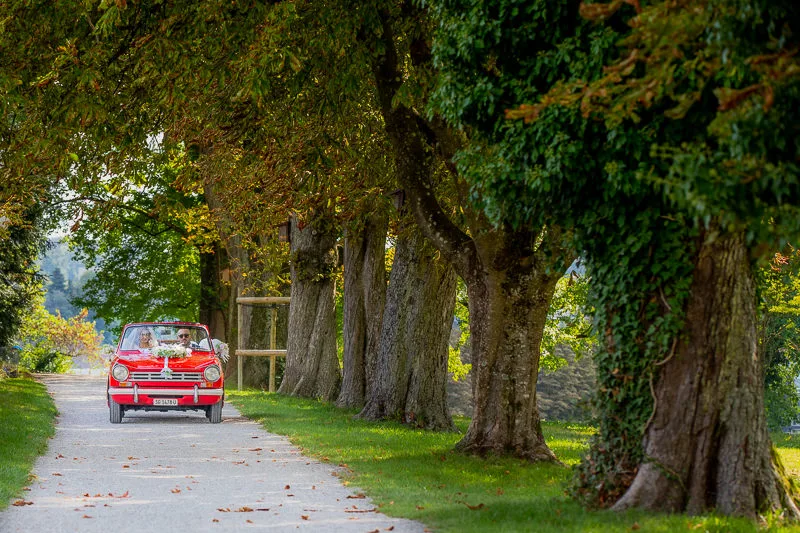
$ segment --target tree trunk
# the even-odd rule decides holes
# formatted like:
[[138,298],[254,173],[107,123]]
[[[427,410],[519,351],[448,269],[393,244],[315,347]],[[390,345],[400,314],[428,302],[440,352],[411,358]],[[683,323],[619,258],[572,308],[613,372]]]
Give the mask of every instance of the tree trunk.
[[686,332],[676,350],[664,362],[654,388],[655,411],[645,432],[643,443],[646,459],[640,466],[631,486],[613,508],[619,510],[636,507],[652,510],[696,514],[714,510],[726,515],[738,515],[753,518],[768,511],[782,511],[791,518],[800,518],[800,513],[792,499],[793,491],[781,464],[772,450],[764,412],[762,370],[757,351],[755,286],[747,249],[742,235],[724,235],[711,242],[702,243],[698,257],[686,313]]
[[349,232],[345,240],[344,253],[343,352],[343,380],[337,406],[349,408],[361,408],[364,404],[367,386],[374,372],[386,295],[385,246],[388,220],[385,215],[376,213],[369,216],[360,231]]
[[[332,401],[336,399],[341,379],[336,347],[336,324],[334,295],[335,285],[332,277],[337,264],[337,257],[335,252],[336,234],[332,229],[323,229],[321,224],[310,224],[302,229],[297,228],[297,217],[292,217],[291,242],[292,257],[291,266],[292,296],[289,312],[289,334],[287,346],[286,367],[278,393]],[[330,224],[323,219],[322,224]]]
[[555,461],[555,456],[546,444],[542,432],[536,392],[541,345],[547,313],[556,285],[561,273],[521,266],[524,262],[505,257],[515,266],[505,270],[487,270],[475,279],[466,282],[469,300],[473,385],[473,416],[467,434],[457,445],[457,449],[481,455],[488,453],[511,454],[532,460]]
[[[507,453],[534,460],[555,460],[544,441],[536,401],[536,384],[544,323],[556,282],[569,264],[560,243],[560,232],[554,228],[513,230],[509,227],[494,227],[482,212],[472,209],[467,201],[468,188],[458,176],[452,157],[461,145],[461,134],[435,118],[429,120],[396,100],[403,83],[403,61],[396,47],[393,13],[387,10],[380,12],[383,32],[371,46],[383,52],[374,56],[373,69],[378,97],[387,135],[392,145],[398,178],[407,195],[409,207],[423,233],[452,265],[466,283],[470,302],[470,326],[472,335],[474,411],[470,429],[457,448],[472,453]],[[461,197],[463,209],[459,216],[451,218],[438,201],[433,180],[436,157],[442,159],[454,178]],[[427,62],[426,46],[419,46],[412,61]],[[468,232],[453,222],[467,222]]]
[[199,322],[208,325],[211,336],[225,342],[228,338],[227,310],[229,295],[229,287],[223,283],[222,274],[228,263],[227,256],[220,243],[216,241],[213,253],[200,253],[201,290]]
[[[224,368],[226,379],[231,383],[238,382],[238,362],[234,352],[240,348],[255,348],[251,343],[265,328],[264,317],[253,316],[254,306],[242,306],[242,322],[238,323],[238,306],[236,300],[238,293],[247,294],[250,287],[252,277],[249,253],[243,246],[241,237],[237,235],[232,222],[226,214],[226,208],[221,196],[217,194],[212,181],[204,180],[204,196],[209,207],[217,216],[217,227],[226,257],[225,263],[230,269],[230,286],[227,292],[227,305],[225,335],[223,339],[229,346],[230,357]],[[243,360],[242,382],[245,387],[263,388],[267,383],[269,372],[269,362],[267,358],[259,357],[248,357]],[[238,346],[239,329],[241,328],[244,346]],[[222,299],[225,295],[221,292],[218,298]],[[251,274],[248,278],[243,273]],[[216,327],[211,332],[219,331]]]
[[389,288],[380,339],[380,346],[375,373],[369,384],[367,402],[360,416],[369,420],[399,418],[403,422],[430,429],[449,430],[454,428],[447,406],[446,393],[448,349],[447,344],[452,324],[455,301],[456,275],[451,266],[442,260],[435,260],[430,246],[426,245],[421,234],[416,228],[398,239],[390,279]]

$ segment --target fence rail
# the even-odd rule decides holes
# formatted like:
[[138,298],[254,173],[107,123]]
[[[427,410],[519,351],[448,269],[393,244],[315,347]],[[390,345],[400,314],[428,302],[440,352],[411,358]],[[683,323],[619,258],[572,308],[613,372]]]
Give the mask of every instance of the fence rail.
[[[251,356],[265,356],[270,358],[269,392],[275,392],[276,364],[276,357],[286,357],[286,350],[280,350],[276,349],[276,336],[277,310],[272,307],[270,319],[270,348],[266,350],[256,349],[247,349],[243,348],[235,350],[235,355],[237,358],[237,374],[238,379],[237,386],[237,390],[242,390],[243,384],[243,367],[244,357]],[[238,309],[237,318],[238,341],[237,346],[243,346],[243,332],[241,327],[242,321],[242,305],[251,305],[289,304],[291,297],[246,297],[238,296],[236,300]]]

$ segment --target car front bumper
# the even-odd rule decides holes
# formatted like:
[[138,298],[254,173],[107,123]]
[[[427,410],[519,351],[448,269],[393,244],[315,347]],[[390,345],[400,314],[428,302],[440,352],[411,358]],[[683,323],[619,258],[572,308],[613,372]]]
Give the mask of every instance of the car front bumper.
[[140,387],[134,383],[134,387],[108,387],[108,396],[120,405],[138,405],[143,406],[154,405],[154,399],[177,399],[177,407],[186,406],[186,407],[215,404],[220,401],[224,395],[224,390],[220,388],[201,388],[196,386],[189,388],[185,387],[175,388]]

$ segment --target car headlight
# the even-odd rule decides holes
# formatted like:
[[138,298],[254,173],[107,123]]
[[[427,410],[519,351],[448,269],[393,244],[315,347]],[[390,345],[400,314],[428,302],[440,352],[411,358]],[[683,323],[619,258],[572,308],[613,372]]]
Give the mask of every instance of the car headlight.
[[221,376],[221,372],[220,368],[216,365],[211,365],[204,370],[204,377],[207,381],[212,382],[219,380]]
[[115,364],[111,371],[111,375],[118,381],[123,381],[127,379],[129,375],[129,371],[126,366],[119,364]]

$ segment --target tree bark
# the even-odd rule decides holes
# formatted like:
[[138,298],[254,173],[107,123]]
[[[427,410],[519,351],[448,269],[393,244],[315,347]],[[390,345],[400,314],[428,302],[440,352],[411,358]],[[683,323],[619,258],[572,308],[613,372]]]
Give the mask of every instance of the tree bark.
[[389,288],[380,339],[380,346],[374,378],[369,382],[367,402],[359,417],[369,420],[397,418],[408,424],[435,430],[453,430],[454,426],[447,407],[446,383],[447,379],[448,341],[453,319],[456,287],[456,276],[452,267],[444,261],[434,259],[431,247],[425,244],[423,237],[416,228],[398,238],[390,279]]
[[685,337],[663,363],[654,389],[655,411],[645,432],[643,447],[646,459],[640,466],[631,486],[613,508],[619,510],[635,507],[652,510],[696,514],[714,510],[726,515],[736,515],[754,518],[768,511],[783,511],[789,518],[800,519],[800,513],[793,500],[793,490],[772,446],[767,430],[763,399],[763,368],[757,352],[755,283],[743,235],[723,235],[712,241],[701,243],[687,307]]
[[336,399],[341,379],[336,347],[336,325],[334,295],[335,285],[332,277],[338,259],[334,249],[336,242],[336,231],[324,227],[330,221],[320,220],[301,229],[297,228],[297,217],[292,217],[291,244],[292,255],[291,266],[292,296],[289,312],[289,335],[287,345],[286,366],[278,393],[332,401]]
[[344,248],[343,338],[343,378],[341,391],[336,406],[347,408],[360,408],[364,405],[368,382],[372,379],[380,339],[381,325],[386,297],[386,287],[385,248],[388,219],[384,214],[376,213],[369,216],[362,227],[347,233]]
[[220,242],[215,242],[213,253],[200,253],[201,290],[199,322],[208,325],[211,336],[225,342],[228,337],[227,311],[229,296],[229,287],[225,286],[222,280],[222,271],[228,266],[227,255]]
[[539,368],[540,350],[547,313],[561,270],[549,272],[547,268],[527,267],[520,258],[512,258],[507,256],[502,257],[514,266],[502,270],[486,269],[466,283],[469,300],[473,385],[473,416],[466,435],[457,445],[457,449],[481,455],[489,453],[510,454],[536,461],[556,461],[555,456],[546,444],[542,433],[536,390]]

